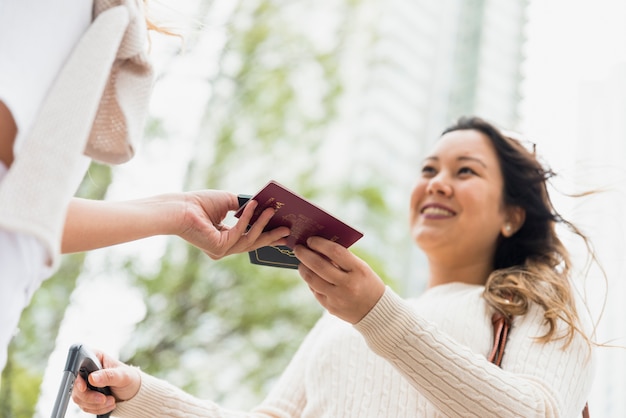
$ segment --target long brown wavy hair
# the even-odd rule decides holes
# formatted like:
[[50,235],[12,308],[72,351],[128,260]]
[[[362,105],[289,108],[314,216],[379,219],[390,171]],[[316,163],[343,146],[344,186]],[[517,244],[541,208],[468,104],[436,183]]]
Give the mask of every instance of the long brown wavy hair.
[[[593,254],[588,238],[574,225],[563,218],[555,209],[550,199],[547,188],[548,180],[556,174],[551,169],[544,167],[537,158],[533,149],[527,149],[521,141],[506,135],[492,124],[478,117],[462,117],[453,125],[447,128],[443,133],[460,130],[473,130],[483,133],[492,143],[498,158],[503,178],[503,201],[505,205],[521,207],[525,212],[525,221],[519,230],[509,238],[500,235],[495,255],[493,270],[486,282],[484,296],[489,305],[509,318],[526,314],[531,303],[536,303],[543,308],[545,323],[549,326],[546,334],[537,338],[541,342],[563,339],[566,348],[578,332],[590,343],[589,337],[582,331],[576,306],[574,290],[570,280],[571,266],[570,255],[556,233],[556,226],[559,222],[582,239]],[[558,323],[559,319],[567,325],[567,333],[559,333]]]

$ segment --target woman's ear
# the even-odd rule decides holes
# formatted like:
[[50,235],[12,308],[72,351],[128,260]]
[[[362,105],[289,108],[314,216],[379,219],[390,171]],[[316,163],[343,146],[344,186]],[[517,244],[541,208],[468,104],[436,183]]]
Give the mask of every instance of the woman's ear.
[[515,234],[522,227],[525,220],[525,211],[522,207],[518,206],[509,206],[506,210],[506,219],[501,231],[502,235],[508,238]]

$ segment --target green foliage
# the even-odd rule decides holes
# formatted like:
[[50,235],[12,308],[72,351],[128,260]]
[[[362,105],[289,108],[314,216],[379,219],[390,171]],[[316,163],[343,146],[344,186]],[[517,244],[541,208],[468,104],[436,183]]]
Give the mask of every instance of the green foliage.
[[[294,163],[286,158],[294,154],[313,155],[324,141],[326,131],[335,120],[338,101],[342,92],[342,80],[338,76],[344,32],[337,32],[335,45],[316,45],[315,34],[302,30],[298,21],[293,19],[293,8],[301,8],[304,13],[308,7],[326,8],[327,13],[337,13],[340,17],[338,27],[347,27],[353,10],[344,6],[318,6],[313,1],[286,2],[266,0],[255,2],[240,2],[227,27],[228,39],[220,59],[220,69],[212,84],[214,93],[206,108],[206,115],[198,140],[198,149],[202,150],[210,143],[211,149],[206,158],[198,157],[189,176],[190,182],[206,178],[200,187],[219,187],[228,181],[234,167],[243,165],[248,159],[267,160],[269,164],[291,167]],[[307,159],[291,171],[297,176],[307,169],[312,174],[316,165],[314,159]]]
[[38,372],[31,369],[22,367],[19,363],[13,361],[8,363],[3,373],[6,382],[11,383],[1,386],[0,395],[3,401],[0,405],[0,416],[10,418],[32,417],[33,413],[33,407],[36,403],[39,392],[39,386],[43,376]]
[[[334,193],[337,202],[369,207],[372,216],[384,214],[387,210],[383,197],[374,187],[354,188],[341,181],[331,189],[315,180],[321,163],[315,156],[336,119],[338,102],[343,92],[339,69],[344,39],[358,3],[321,6],[311,1],[288,2],[262,1],[241,2],[229,20],[228,40],[221,57],[219,73],[212,82],[214,93],[207,105],[203,122],[197,138],[197,151],[189,166],[187,187],[226,188],[240,179],[274,178],[279,172],[288,172],[291,183],[300,193],[312,199]],[[246,254],[211,262],[201,251],[173,240],[156,274],[135,273],[137,285],[144,290],[147,309],[145,320],[138,324],[134,337],[125,351],[128,361],[201,397],[241,408],[252,406],[267,392],[321,312],[321,308],[295,271],[251,265]],[[320,46],[314,41],[315,34],[301,30],[298,22],[291,19],[294,7],[321,7],[339,17],[335,44]],[[356,248],[356,252],[377,267],[382,268],[382,262],[364,250]],[[306,89],[313,89],[315,96],[305,96]]]
[[[144,370],[173,382],[191,392],[218,400],[226,398],[232,388],[217,384],[216,374],[239,373],[246,358],[258,359],[243,372],[241,384],[250,386],[254,391],[262,392],[265,384],[284,366],[304,334],[320,314],[320,309],[310,295],[305,293],[296,271],[254,267],[247,261],[247,255],[233,256],[218,262],[212,262],[194,248],[187,247],[185,261],[178,264],[164,263],[161,272],[155,277],[140,277],[140,284],[146,291],[147,316],[137,329],[128,351],[134,353],[128,361],[142,366]],[[193,361],[185,362],[189,353],[193,353]],[[308,303],[302,300],[308,296]]]

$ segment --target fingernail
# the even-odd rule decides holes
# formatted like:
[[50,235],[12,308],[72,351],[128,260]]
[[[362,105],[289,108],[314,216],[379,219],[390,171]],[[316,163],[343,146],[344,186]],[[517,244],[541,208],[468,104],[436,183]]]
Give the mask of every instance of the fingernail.
[[93,383],[97,384],[101,383],[102,379],[99,373],[95,372],[91,374],[91,379]]

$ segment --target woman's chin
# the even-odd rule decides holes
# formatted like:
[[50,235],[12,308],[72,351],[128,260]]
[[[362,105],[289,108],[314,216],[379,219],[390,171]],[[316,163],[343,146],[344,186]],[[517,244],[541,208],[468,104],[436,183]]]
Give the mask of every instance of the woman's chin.
[[427,231],[421,230],[419,231],[414,231],[414,234],[412,236],[414,243],[423,251],[427,253],[429,250],[433,250],[440,247],[445,244],[447,239],[443,234],[432,231]]

